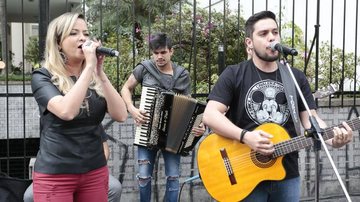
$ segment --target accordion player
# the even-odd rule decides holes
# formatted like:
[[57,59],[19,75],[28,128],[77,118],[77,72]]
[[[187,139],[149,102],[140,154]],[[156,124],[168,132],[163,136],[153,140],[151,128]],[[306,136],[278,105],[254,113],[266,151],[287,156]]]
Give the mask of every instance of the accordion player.
[[144,146],[150,148],[157,148],[185,156],[193,149],[201,137],[195,136],[192,132],[193,126],[198,126],[202,119],[202,115],[206,105],[204,103],[200,102],[193,98],[182,95],[178,95],[171,92],[162,92],[156,88],[143,86],[139,108],[146,111],[148,115],[148,120],[147,122],[136,127],[134,145]]

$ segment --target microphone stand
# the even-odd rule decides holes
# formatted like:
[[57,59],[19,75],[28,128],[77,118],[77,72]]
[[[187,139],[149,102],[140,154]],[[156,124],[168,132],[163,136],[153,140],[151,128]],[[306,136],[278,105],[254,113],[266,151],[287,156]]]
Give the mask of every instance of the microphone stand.
[[[320,148],[321,150],[321,145],[322,145],[330,162],[335,173],[348,201],[351,202],[350,196],[349,195],[347,191],[335,165],[328,150],[325,142],[322,136],[323,131],[322,130],[319,125],[315,117],[312,115],[308,105],[301,90],[291,69],[287,60],[287,55],[282,52],[278,52],[283,56],[281,60],[281,61],[286,67],[288,69],[292,79],[304,105],[309,116],[309,120],[311,124],[311,128],[308,130],[306,130],[306,136],[308,137],[312,137],[314,141],[315,151],[315,152],[319,152]],[[318,171],[318,162],[316,165],[316,174]],[[316,179],[317,186],[319,183],[319,179]],[[316,201],[320,200],[319,199],[318,194],[317,197]]]

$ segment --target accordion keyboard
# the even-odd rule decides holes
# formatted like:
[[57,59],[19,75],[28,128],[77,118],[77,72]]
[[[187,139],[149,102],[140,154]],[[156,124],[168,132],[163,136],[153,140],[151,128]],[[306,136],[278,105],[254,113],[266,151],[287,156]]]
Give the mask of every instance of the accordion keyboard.
[[[157,89],[155,88],[143,86],[142,91],[140,104],[139,109],[147,112],[149,117],[151,117],[152,110],[154,103],[155,96],[157,93]],[[149,134],[151,126],[151,122],[147,122],[143,124],[136,127],[134,142],[135,145],[146,146],[148,146],[147,145],[149,141]]]

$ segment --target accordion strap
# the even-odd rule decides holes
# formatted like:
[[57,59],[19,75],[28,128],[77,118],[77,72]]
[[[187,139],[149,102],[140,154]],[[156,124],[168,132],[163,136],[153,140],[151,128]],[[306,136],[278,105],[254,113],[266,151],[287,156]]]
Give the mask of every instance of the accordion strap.
[[[178,79],[185,69],[183,68],[179,69],[177,65],[173,63],[172,64],[174,72],[174,73],[171,85],[167,88],[165,87],[164,82],[161,78],[160,76],[160,72],[159,71],[152,60],[146,60],[140,63],[138,63],[145,67],[148,72],[155,78],[156,78],[161,85],[164,89],[169,90],[173,89],[174,86],[177,79]],[[175,67],[177,68],[174,68]]]

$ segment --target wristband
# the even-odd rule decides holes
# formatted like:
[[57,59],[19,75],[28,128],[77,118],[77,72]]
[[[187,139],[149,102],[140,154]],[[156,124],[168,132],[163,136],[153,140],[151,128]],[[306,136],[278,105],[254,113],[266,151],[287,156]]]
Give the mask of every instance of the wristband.
[[245,129],[243,129],[240,135],[240,141],[239,139],[240,143],[244,144],[243,140],[244,136],[248,131]]

